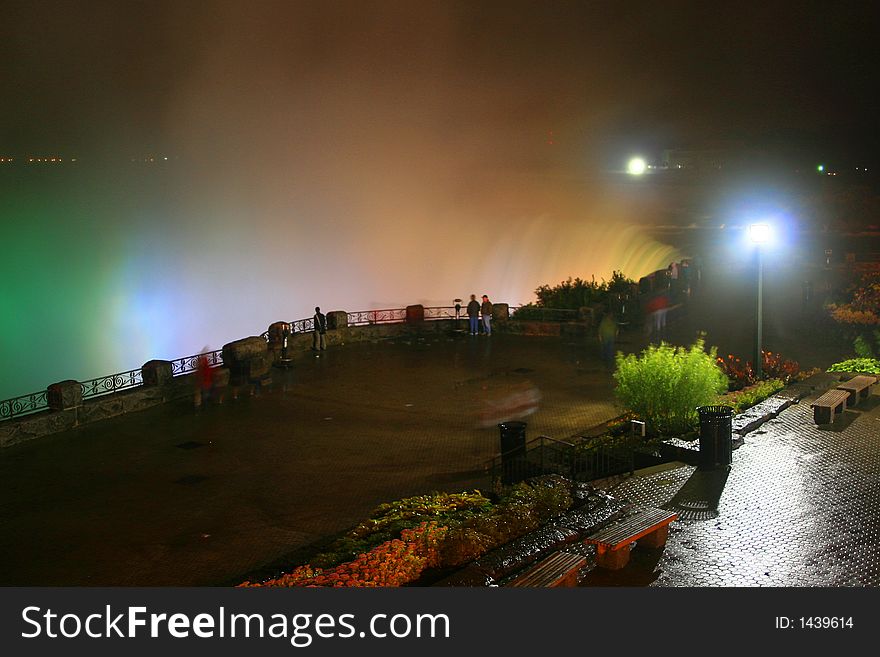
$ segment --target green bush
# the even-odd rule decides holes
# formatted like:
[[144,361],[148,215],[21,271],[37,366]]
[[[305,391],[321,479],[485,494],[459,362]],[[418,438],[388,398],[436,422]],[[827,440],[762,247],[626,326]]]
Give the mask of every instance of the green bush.
[[865,335],[858,335],[855,339],[853,345],[854,351],[858,357],[866,359],[874,359],[874,351],[870,340]]
[[652,433],[673,434],[685,433],[696,427],[698,419],[696,407],[715,403],[719,394],[727,391],[728,379],[717,365],[715,347],[706,354],[703,338],[698,338],[690,348],[672,346],[665,343],[650,345],[639,355],[618,353],[616,361],[617,367],[614,376],[617,382],[616,394],[626,408],[645,420]]
[[736,412],[740,412],[763,401],[776,392],[784,388],[785,384],[781,379],[769,379],[757,383],[740,390],[728,393],[719,397],[718,403],[730,406],[734,408]]
[[827,369],[828,372],[851,372],[855,373],[880,375],[880,360],[872,358],[855,358],[836,363]]

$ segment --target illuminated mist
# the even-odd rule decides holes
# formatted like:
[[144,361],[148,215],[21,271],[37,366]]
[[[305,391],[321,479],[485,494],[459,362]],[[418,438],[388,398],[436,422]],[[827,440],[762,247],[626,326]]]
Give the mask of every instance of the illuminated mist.
[[[598,154],[604,130],[618,106],[594,101],[612,93],[616,79],[599,67],[577,80],[587,89],[579,100],[561,95],[571,83],[553,64],[567,52],[535,61],[522,52],[480,51],[448,12],[395,6],[405,16],[390,24],[374,11],[342,23],[313,9],[291,19],[282,3],[256,17],[235,4],[204,20],[196,46],[180,54],[186,34],[169,35],[179,59],[163,96],[160,121],[131,127],[138,137],[122,139],[123,123],[109,123],[93,157],[48,173],[29,169],[3,175],[0,282],[3,299],[0,398],[38,390],[59,379],[84,379],[139,367],[150,358],[175,358],[266,330],[271,321],[310,317],[314,306],[348,311],[419,304],[447,306],[473,293],[513,305],[533,301],[535,287],[573,277],[603,279],[617,269],[634,278],[665,266],[680,253],[648,236],[644,226],[669,220],[667,208],[654,190],[602,172]],[[647,85],[618,102],[635,104],[656,90]],[[171,158],[151,164],[129,161],[147,154]],[[523,70],[532,78],[518,85]]]

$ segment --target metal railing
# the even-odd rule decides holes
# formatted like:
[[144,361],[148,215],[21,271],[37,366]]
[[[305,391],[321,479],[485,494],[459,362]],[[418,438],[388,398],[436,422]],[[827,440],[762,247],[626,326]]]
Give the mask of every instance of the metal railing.
[[573,443],[544,436],[540,436],[527,441],[524,447],[516,448],[495,456],[489,461],[485,469],[489,477],[492,488],[497,490],[501,486],[516,483],[532,477],[549,474],[560,474],[573,480],[586,482],[610,476],[634,471],[637,446],[632,439],[621,438],[612,443],[595,443],[585,442]]
[[172,374],[173,376],[198,370],[198,362],[201,357],[205,357],[209,366],[215,367],[223,365],[222,349],[172,360]]
[[351,312],[347,313],[348,321],[348,326],[357,326],[388,323],[398,323],[406,321],[406,308],[389,309]]
[[143,381],[142,374],[142,369],[137,369],[80,382],[83,399],[112,393],[117,391],[142,385]]
[[10,419],[17,416],[24,415],[44,410],[48,408],[48,392],[44,390],[0,401],[0,420]]
[[[83,399],[97,397],[136,387],[143,385],[143,370],[140,368],[123,372],[104,376],[80,382]],[[48,391],[44,390],[0,401],[0,421],[31,414],[49,409]],[[171,360],[173,376],[186,374],[197,370],[199,359],[204,356],[211,367],[223,365],[222,350],[217,350]]]

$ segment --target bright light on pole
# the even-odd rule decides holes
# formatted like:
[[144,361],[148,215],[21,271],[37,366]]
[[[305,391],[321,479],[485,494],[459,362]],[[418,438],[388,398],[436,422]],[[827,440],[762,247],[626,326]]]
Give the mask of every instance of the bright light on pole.
[[644,174],[647,169],[647,163],[643,158],[639,157],[633,157],[628,163],[627,168],[627,172],[631,175],[638,176]]
[[757,311],[754,368],[755,375],[758,380],[762,377],[762,294],[763,278],[762,245],[767,243],[771,239],[772,231],[770,225],[765,223],[749,224],[748,231],[749,239],[756,246],[757,268]]
[[766,243],[769,241],[772,235],[772,231],[770,225],[765,223],[757,223],[749,225],[748,230],[749,238],[754,244],[759,245]]

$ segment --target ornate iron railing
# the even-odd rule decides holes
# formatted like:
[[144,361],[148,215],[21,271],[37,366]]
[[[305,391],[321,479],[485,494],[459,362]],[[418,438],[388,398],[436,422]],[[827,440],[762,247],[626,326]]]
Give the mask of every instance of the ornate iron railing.
[[375,324],[404,322],[406,319],[406,308],[400,308],[398,309],[392,309],[361,311],[347,313],[349,326],[354,326]]
[[10,399],[0,401],[0,420],[10,419],[17,416],[37,412],[48,408],[48,393],[45,391],[31,393]]
[[[424,318],[427,320],[435,320],[456,319],[455,307],[424,307]],[[463,307],[460,309],[458,318],[466,317],[466,312]]]
[[314,317],[309,318],[296,320],[290,323],[292,333],[300,333],[309,332],[313,331],[314,327]]
[[142,370],[139,368],[137,369],[80,382],[82,390],[82,398],[86,398],[109,394],[121,390],[138,386],[143,383]]
[[223,365],[222,350],[217,350],[176,359],[171,361],[172,365],[172,375],[184,374],[198,369],[198,362],[201,357],[206,357],[209,366],[212,367]]

